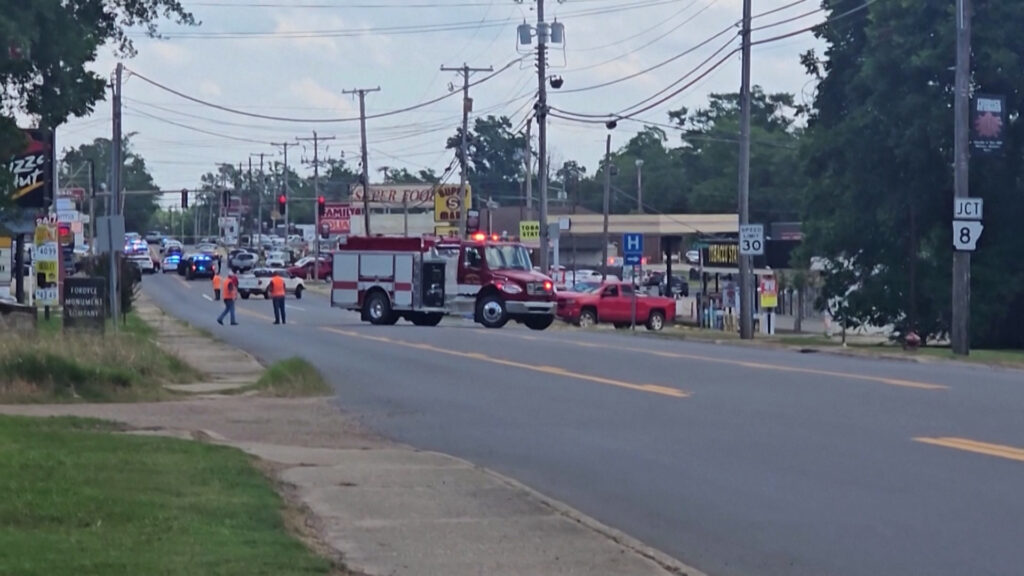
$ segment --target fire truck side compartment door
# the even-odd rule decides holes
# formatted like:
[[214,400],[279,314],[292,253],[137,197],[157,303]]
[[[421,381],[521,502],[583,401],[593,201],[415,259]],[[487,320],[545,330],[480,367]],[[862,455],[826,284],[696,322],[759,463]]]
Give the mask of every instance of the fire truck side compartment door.
[[394,254],[362,254],[360,260],[360,266],[359,273],[362,278],[371,278],[389,282],[393,281],[394,267]]
[[420,286],[422,292],[420,296],[423,307],[434,308],[441,308],[445,306],[445,272],[446,266],[444,261],[425,261],[422,265],[422,275]]
[[342,287],[332,289],[332,304],[341,307],[358,305],[358,282],[359,254],[339,252],[334,254],[332,274],[333,283]]
[[414,258],[413,254],[396,254],[394,261],[395,268],[394,277],[394,305],[397,307],[412,307],[413,281],[413,276]]

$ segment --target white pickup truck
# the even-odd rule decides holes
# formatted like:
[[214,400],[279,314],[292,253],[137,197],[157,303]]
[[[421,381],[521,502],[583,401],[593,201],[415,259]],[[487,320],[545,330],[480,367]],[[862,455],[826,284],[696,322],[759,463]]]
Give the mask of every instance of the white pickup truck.
[[295,295],[300,300],[305,289],[303,279],[291,275],[286,269],[276,268],[257,268],[252,271],[238,276],[239,284],[238,289],[241,299],[247,299],[252,295],[262,295],[269,299],[269,281],[277,272],[285,280],[286,293]]

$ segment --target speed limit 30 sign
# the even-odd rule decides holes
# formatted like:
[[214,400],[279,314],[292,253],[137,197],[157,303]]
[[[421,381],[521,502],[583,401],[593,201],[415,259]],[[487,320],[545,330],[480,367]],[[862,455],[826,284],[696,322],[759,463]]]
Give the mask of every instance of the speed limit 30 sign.
[[747,256],[764,255],[764,234],[763,225],[759,224],[747,224],[739,226],[739,251],[740,255]]

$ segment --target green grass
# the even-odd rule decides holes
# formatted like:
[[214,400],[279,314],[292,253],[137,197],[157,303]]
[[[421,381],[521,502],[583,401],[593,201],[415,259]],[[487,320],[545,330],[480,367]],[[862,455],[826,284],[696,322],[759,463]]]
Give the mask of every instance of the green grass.
[[278,576],[332,574],[330,561],[315,555],[287,531],[282,502],[268,479],[253,467],[249,457],[236,449],[168,438],[114,434],[117,425],[86,419],[0,417],[0,520],[0,574],[47,576],[60,574],[117,576],[162,575]]
[[53,317],[48,321],[40,320],[40,327],[35,336],[0,334],[0,402],[85,401],[122,401],[155,400],[166,396],[161,384],[192,382],[200,376],[196,371],[180,359],[163,351],[153,340],[155,330],[133,314],[129,314],[125,323],[117,334],[108,329],[106,334],[79,332],[63,333],[60,328],[60,318]]
[[314,366],[304,359],[299,357],[292,357],[272,364],[249,390],[255,389],[266,395],[277,397],[327,396],[332,394],[333,390]]

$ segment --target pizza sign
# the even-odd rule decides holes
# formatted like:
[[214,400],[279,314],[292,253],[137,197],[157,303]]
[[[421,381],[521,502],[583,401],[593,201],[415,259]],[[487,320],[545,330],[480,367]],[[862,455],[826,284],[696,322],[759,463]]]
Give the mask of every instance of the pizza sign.
[[19,206],[25,208],[41,208],[47,205],[47,190],[50,180],[49,167],[50,151],[49,144],[45,141],[43,130],[22,130],[28,140],[25,150],[10,160],[9,170],[14,180],[13,192],[10,198]]

